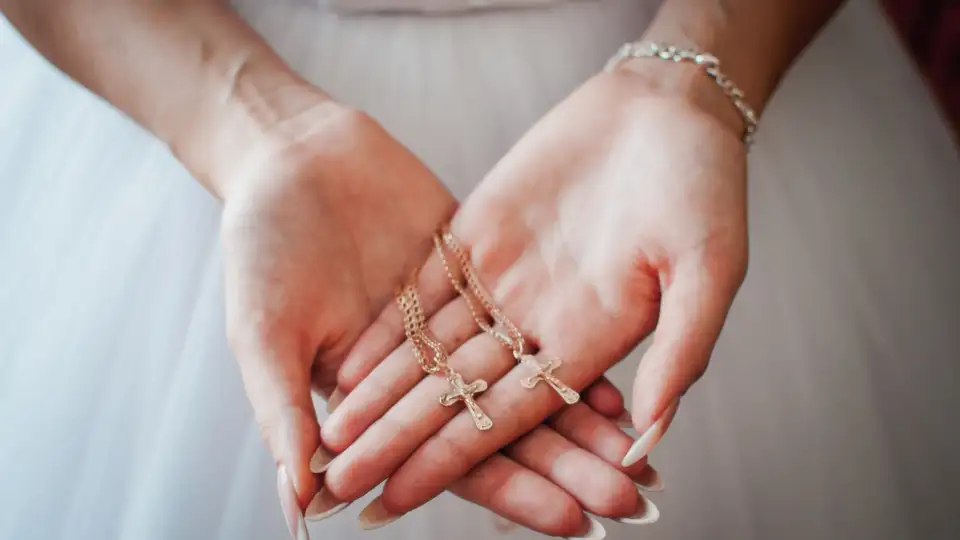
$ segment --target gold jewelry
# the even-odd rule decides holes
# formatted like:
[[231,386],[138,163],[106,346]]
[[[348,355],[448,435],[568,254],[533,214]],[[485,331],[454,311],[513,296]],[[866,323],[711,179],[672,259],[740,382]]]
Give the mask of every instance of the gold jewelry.
[[676,62],[690,62],[703,67],[707,75],[714,80],[724,93],[731,101],[743,119],[745,127],[742,139],[748,149],[752,145],[755,132],[758,126],[758,116],[752,107],[745,101],[744,94],[733,82],[724,75],[720,68],[720,62],[715,56],[691,49],[686,49],[667,44],[651,42],[635,42],[624,44],[606,64],[605,71],[612,71],[628,58],[658,58],[664,60]]
[[481,378],[467,385],[462,376],[449,367],[447,354],[443,345],[430,334],[426,324],[426,318],[420,303],[420,297],[416,287],[413,283],[416,278],[416,272],[410,283],[401,290],[396,299],[404,319],[404,331],[412,346],[414,355],[423,370],[428,374],[442,374],[451,385],[452,390],[439,396],[439,401],[443,406],[450,407],[459,401],[463,401],[477,428],[483,431],[493,428],[493,422],[476,403],[475,396],[487,389],[487,383]]
[[[525,353],[525,341],[523,335],[518,328],[493,302],[475,273],[466,253],[449,230],[445,228],[434,235],[434,244],[452,286],[464,298],[475,321],[482,330],[496,339],[511,351],[517,362],[534,369],[536,373],[520,381],[523,388],[532,389],[541,381],[547,383],[568,405],[579,402],[579,394],[552,374],[562,363],[560,359],[553,359],[543,365],[532,355]],[[466,288],[455,274],[445,254],[447,248],[456,256],[462,274],[466,283]],[[493,326],[482,315],[474,302],[474,298],[479,302],[483,310],[495,321]],[[506,329],[505,333],[497,329],[494,325],[498,325]]]

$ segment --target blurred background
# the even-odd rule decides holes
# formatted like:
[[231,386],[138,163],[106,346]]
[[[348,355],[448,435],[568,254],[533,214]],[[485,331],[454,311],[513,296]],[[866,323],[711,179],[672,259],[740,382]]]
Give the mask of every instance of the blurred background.
[[[957,145],[958,61],[958,1],[851,0],[794,66],[766,111],[750,161],[751,266],[706,376],[685,399],[668,436],[651,456],[667,488],[653,497],[663,514],[658,524],[640,529],[605,521],[609,538],[755,540],[952,540],[960,538],[960,158]],[[51,67],[0,17],[0,537],[4,540],[242,540],[287,538],[275,492],[275,468],[265,452],[225,339],[218,227],[221,207],[189,177],[161,143]],[[656,11],[658,0],[582,0],[548,8],[452,17],[333,17],[311,1],[237,0],[232,3],[298,72],[370,113],[428,164],[461,198],[544,111],[597,69],[621,43],[636,38]],[[309,529],[315,539],[541,539],[525,529],[498,530],[491,513],[447,495],[381,531],[361,533],[354,522],[364,501]],[[642,347],[609,374],[628,396]]]
[[955,130],[960,134],[960,2],[953,0],[880,0],[884,9],[923,75],[929,83]]

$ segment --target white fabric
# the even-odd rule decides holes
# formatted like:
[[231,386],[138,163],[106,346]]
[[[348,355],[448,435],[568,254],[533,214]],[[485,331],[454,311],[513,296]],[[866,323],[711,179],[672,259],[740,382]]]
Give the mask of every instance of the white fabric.
[[[664,516],[657,525],[639,529],[606,521],[609,539],[884,540],[960,538],[956,509],[960,494],[960,443],[956,421],[960,405],[960,160],[947,129],[908,59],[872,2],[854,0],[797,65],[766,112],[751,159],[751,268],[707,375],[687,397],[667,438],[652,455],[668,486],[656,499]],[[219,207],[175,162],[165,147],[44,63],[6,24],[0,24],[0,538],[7,540],[255,540],[287,538],[275,492],[275,470],[261,443],[224,337],[223,296],[217,230]],[[654,1],[614,0],[566,3],[550,8],[447,17],[342,17],[302,3],[244,0],[238,7],[297,69],[341,98],[369,110],[463,197],[530,124],[598,67],[620,43],[637,37],[656,8]],[[447,495],[382,530],[362,534],[354,523],[360,504],[309,528],[315,539],[483,540],[497,535],[487,512]],[[629,390],[637,353],[611,372],[616,385]],[[535,534],[517,529],[509,538],[535,538]]]
[[[540,6],[564,0],[327,0],[326,5],[339,12],[402,11],[408,11],[429,13],[444,12],[453,12],[483,9],[528,7]],[[323,6],[323,0],[320,1]]]

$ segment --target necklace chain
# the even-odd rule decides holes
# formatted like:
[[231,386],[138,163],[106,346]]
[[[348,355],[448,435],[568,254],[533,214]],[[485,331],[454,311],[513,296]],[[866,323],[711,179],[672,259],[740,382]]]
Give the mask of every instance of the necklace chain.
[[[434,235],[435,247],[452,285],[465,300],[474,320],[483,331],[495,338],[512,351],[515,358],[519,360],[525,352],[525,339],[517,327],[492,301],[489,294],[475,274],[467,252],[461,247],[452,233],[445,229]],[[447,248],[453,253],[457,260],[460,270],[466,283],[466,289],[454,271],[446,254]],[[476,303],[481,305],[485,313],[493,319],[495,325],[501,326],[506,330],[506,334],[490,324],[477,308]]]
[[427,328],[426,318],[421,305],[419,293],[413,283],[406,285],[397,297],[398,306],[403,316],[405,334],[411,343],[414,355],[423,370],[431,375],[442,371],[446,375],[451,375],[451,371],[447,364],[448,356],[442,344],[431,336]]

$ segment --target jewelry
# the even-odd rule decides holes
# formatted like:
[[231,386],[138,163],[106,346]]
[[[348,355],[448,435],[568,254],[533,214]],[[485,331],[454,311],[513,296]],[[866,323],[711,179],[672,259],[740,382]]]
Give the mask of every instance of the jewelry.
[[753,108],[745,101],[743,92],[729,79],[721,72],[719,60],[713,55],[690,49],[686,49],[667,44],[651,42],[635,42],[624,44],[606,64],[605,71],[611,71],[628,58],[658,58],[664,60],[676,62],[690,62],[703,67],[706,74],[712,78],[734,105],[744,120],[745,127],[742,139],[749,150],[753,142],[755,132],[758,126],[758,117]]
[[[467,255],[449,230],[444,229],[433,236],[435,247],[452,285],[465,300],[476,323],[483,331],[492,336],[511,351],[517,362],[534,369],[536,373],[520,381],[523,388],[532,389],[541,381],[547,383],[568,405],[579,402],[580,395],[552,374],[561,364],[561,359],[552,359],[546,364],[540,364],[534,356],[525,353],[525,341],[523,335],[516,326],[492,301],[475,273]],[[455,274],[446,254],[448,248],[456,257],[462,274],[466,283],[466,288]],[[495,324],[506,329],[506,333],[502,332],[488,322],[474,303],[474,299],[480,303],[485,314],[489,314]]]
[[411,343],[414,355],[424,372],[431,374],[443,374],[451,386],[452,390],[439,396],[439,402],[444,406],[449,407],[463,401],[477,429],[484,431],[493,428],[493,422],[476,403],[475,396],[487,389],[487,383],[481,378],[467,385],[462,376],[448,366],[448,356],[442,344],[429,334],[426,324],[426,318],[421,306],[419,294],[413,282],[415,275],[411,282],[402,289],[397,297],[399,308],[403,314],[405,334]]
[[520,360],[525,364],[536,369],[536,373],[522,380],[521,385],[526,388],[531,389],[535,387],[539,382],[543,381],[559,394],[566,403],[573,404],[579,401],[579,394],[575,391],[567,386],[554,376],[553,373],[563,362],[557,358],[548,361],[546,365],[542,365],[531,355],[522,355]]

